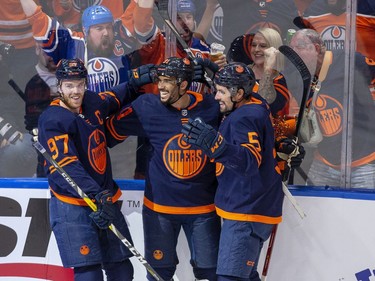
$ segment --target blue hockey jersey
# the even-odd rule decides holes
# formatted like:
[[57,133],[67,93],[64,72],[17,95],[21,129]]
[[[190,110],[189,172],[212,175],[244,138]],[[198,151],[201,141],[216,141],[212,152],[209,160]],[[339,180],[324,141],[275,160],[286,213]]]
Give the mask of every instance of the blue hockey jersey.
[[282,215],[283,192],[280,171],[277,166],[274,144],[275,142],[270,111],[265,101],[255,94],[250,101],[238,108],[224,119],[220,126],[219,130],[226,141],[226,147],[223,153],[216,159],[217,167],[218,188],[215,198],[216,209],[219,216],[232,220],[257,222],[271,224],[281,223]]
[[122,141],[129,135],[141,135],[149,138],[153,150],[150,156],[146,178],[144,205],[157,212],[172,214],[201,214],[215,211],[214,202],[214,197],[217,185],[215,174],[215,166],[203,152],[202,150],[191,146],[182,141],[182,124],[190,118],[202,117],[208,123],[218,129],[219,119],[219,106],[212,95],[203,95],[188,90],[187,94],[192,95],[194,102],[188,108],[178,109],[161,103],[159,95],[151,94],[145,94],[136,99],[130,106],[124,108],[115,116],[110,118],[107,125],[109,133],[107,139],[110,146]]

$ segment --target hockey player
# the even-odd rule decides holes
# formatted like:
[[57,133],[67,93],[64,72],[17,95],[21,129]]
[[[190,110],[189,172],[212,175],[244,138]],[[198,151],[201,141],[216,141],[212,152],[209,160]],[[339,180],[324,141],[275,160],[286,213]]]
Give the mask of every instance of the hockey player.
[[[91,6],[84,10],[82,18],[83,33],[79,32],[74,32],[61,26],[60,23],[50,17],[42,11],[40,6],[37,6],[33,0],[20,0],[29,21],[32,25],[33,35],[36,41],[43,44],[43,50],[57,62],[63,58],[79,58],[83,60],[88,70],[88,88],[93,91],[98,92],[103,91],[117,85],[122,82],[127,81],[127,72],[129,68],[130,61],[122,56],[135,50],[138,45],[136,39],[132,36],[133,28],[137,28],[137,25],[127,28],[129,19],[122,22],[121,20],[114,20],[112,13],[108,8],[99,5]],[[148,21],[139,14],[139,25],[146,24]]]
[[[139,41],[143,42],[143,47],[139,49],[132,54],[132,69],[140,65],[152,63],[153,64],[160,64],[167,58],[166,54],[168,49],[173,49],[168,43],[166,38],[152,23],[154,22],[152,15],[155,0],[146,0],[142,1],[143,7],[141,7],[141,1],[131,0],[131,6],[126,9],[125,15],[133,12],[134,26],[141,26],[142,21],[147,18],[148,25],[144,24],[142,28],[134,28],[135,32]],[[192,0],[178,0],[176,9],[177,11],[177,19],[176,28],[181,35],[182,40],[186,42],[194,56],[198,58],[209,58],[210,48],[205,42],[194,36],[196,7]],[[137,163],[135,171],[135,178],[144,178],[146,168],[144,163],[147,162],[150,147],[149,140],[140,137],[138,138],[137,159]],[[207,89],[202,82],[193,81],[190,87],[192,91],[204,94]],[[175,56],[183,58],[188,56],[182,45],[177,40],[177,43],[171,42],[171,45],[176,47],[176,52]],[[158,87],[154,84],[149,84],[144,86],[144,92],[158,94]],[[226,61],[225,55],[221,55],[216,62],[219,66],[224,65]],[[208,1],[205,13],[205,19],[209,17],[212,1]],[[148,38],[154,38],[148,43],[144,40]]]
[[103,92],[98,94],[86,89],[87,81],[87,71],[82,61],[78,59],[64,60],[59,61],[56,72],[59,98],[52,101],[50,105],[41,115],[38,122],[39,134],[39,141],[72,178],[83,191],[97,203],[98,211],[93,213],[84,201],[56,170],[53,166],[45,165],[45,170],[51,191],[50,208],[50,221],[52,229],[55,235],[62,262],[65,267],[74,267],[75,281],[82,281],[103,280],[102,267],[106,272],[107,280],[133,280],[133,268],[129,258],[133,255],[116,236],[108,228],[111,222],[131,242],[131,237],[125,220],[117,201],[121,195],[121,191],[112,177],[111,165],[104,132],[104,120],[120,108],[121,103],[130,102],[136,92],[130,83],[123,83],[115,87],[111,91]]
[[219,70],[215,75],[214,81],[217,92],[214,98],[220,103],[220,111],[225,115],[218,132],[210,125],[204,122],[205,117],[194,119],[190,118],[188,123],[183,125],[183,140],[192,148],[201,148],[209,158],[217,163],[217,170],[218,187],[215,198],[216,211],[223,220],[220,242],[218,264],[217,269],[218,281],[236,280],[241,281],[256,281],[260,280],[257,270],[258,259],[264,242],[270,236],[273,226],[281,222],[283,196],[281,177],[275,157],[276,153],[274,147],[274,134],[269,107],[260,96],[252,92],[255,81],[255,74],[244,63],[230,63]]
[[[217,128],[220,119],[219,114],[219,108],[212,95],[204,95],[188,90],[193,78],[194,64],[190,59],[173,57],[166,60],[156,68],[156,72],[159,94],[146,94],[139,97],[129,106],[125,107],[117,114],[109,119],[107,126],[109,133],[107,137],[108,143],[112,146],[126,139],[128,135],[148,136],[153,149],[147,165],[143,213],[143,222],[145,246],[145,256],[148,262],[164,280],[172,280],[178,261],[176,247],[179,234],[182,226],[189,245],[191,256],[191,262],[196,280],[216,280],[216,267],[220,228],[220,219],[216,214],[213,202],[217,184],[215,173],[215,166],[203,152],[200,148],[194,148],[181,140],[181,132],[182,124],[186,123],[189,118],[203,117],[212,127]],[[142,77],[140,73],[135,70],[135,76]],[[155,280],[148,275],[148,280]]]

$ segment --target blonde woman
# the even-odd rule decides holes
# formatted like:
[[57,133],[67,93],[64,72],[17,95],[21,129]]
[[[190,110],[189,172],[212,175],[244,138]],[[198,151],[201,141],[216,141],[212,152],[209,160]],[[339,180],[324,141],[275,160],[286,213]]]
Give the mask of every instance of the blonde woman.
[[271,108],[272,116],[283,116],[289,114],[289,103],[290,97],[285,78],[281,73],[284,67],[284,57],[279,53],[278,49],[282,44],[282,40],[280,34],[275,30],[271,28],[260,28],[255,34],[251,44],[250,51],[251,58],[253,62],[250,66],[254,73],[258,84],[258,93],[267,101]]

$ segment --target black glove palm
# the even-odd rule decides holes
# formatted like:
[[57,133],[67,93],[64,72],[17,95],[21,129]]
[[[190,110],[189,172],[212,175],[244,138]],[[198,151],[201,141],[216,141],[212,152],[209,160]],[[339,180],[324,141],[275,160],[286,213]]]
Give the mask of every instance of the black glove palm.
[[182,125],[183,128],[181,132],[184,134],[182,140],[189,144],[193,144],[199,147],[211,158],[216,158],[221,155],[224,150],[226,144],[224,139],[220,133],[216,131],[213,127],[208,124],[204,123],[199,117],[194,120],[189,118],[188,123]]
[[129,84],[135,88],[136,89],[138,89],[143,86],[154,82],[157,76],[156,72],[156,68],[154,64],[146,64],[132,70],[128,71],[129,80]]
[[97,203],[97,211],[91,213],[90,216],[100,229],[107,229],[111,223],[112,223],[116,216],[116,210],[117,206],[113,203],[112,199],[112,195],[109,190],[105,190],[95,195],[95,199]]

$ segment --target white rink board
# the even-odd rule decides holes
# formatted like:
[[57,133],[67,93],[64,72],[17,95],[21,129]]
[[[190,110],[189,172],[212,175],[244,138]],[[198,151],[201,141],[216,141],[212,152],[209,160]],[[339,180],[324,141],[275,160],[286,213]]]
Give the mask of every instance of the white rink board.
[[[269,281],[375,281],[375,253],[374,249],[375,241],[375,229],[372,225],[375,208],[375,194],[356,195],[358,193],[321,191],[315,193],[300,191],[296,192],[292,192],[308,217],[302,220],[286,198],[284,202],[284,219],[278,230],[267,279]],[[42,208],[47,208],[46,199],[50,197],[46,182],[42,180],[30,179],[1,179],[0,184],[0,241],[16,241],[6,250],[0,250],[0,280],[41,280],[68,281],[52,271],[62,266],[53,234],[45,244],[46,248],[45,254],[37,256],[29,256],[25,250],[35,238],[31,230],[33,224],[31,214],[36,217],[45,214],[34,206],[36,201]],[[128,221],[135,246],[143,256],[143,239],[141,209],[143,181],[118,181],[123,191],[123,204],[122,209]],[[194,281],[189,263],[189,253],[185,237],[180,235],[178,251],[180,261],[175,278],[178,281]],[[135,269],[135,280],[145,280],[146,269],[136,258],[131,258]],[[261,273],[267,243],[265,243],[260,262],[259,270]],[[8,272],[19,272],[21,276],[15,277]],[[12,242],[0,242],[0,246],[8,246]],[[38,265],[44,269],[37,273],[35,272]],[[30,270],[24,270],[30,264]]]
[[302,221],[289,202],[285,199],[283,223],[279,226],[267,281],[296,281],[300,280],[307,281],[375,281],[375,234],[374,219],[375,209],[374,194],[368,196],[373,200],[296,196],[299,203],[307,215]]

